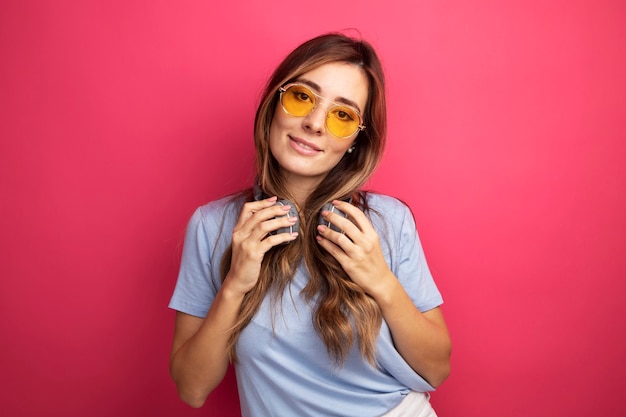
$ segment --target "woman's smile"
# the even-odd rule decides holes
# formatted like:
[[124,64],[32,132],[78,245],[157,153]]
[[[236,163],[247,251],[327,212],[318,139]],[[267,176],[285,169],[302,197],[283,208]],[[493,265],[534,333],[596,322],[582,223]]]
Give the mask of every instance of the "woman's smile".
[[292,148],[298,153],[305,156],[313,156],[317,155],[321,152],[324,152],[319,147],[312,143],[301,138],[295,137],[290,135],[289,137]]

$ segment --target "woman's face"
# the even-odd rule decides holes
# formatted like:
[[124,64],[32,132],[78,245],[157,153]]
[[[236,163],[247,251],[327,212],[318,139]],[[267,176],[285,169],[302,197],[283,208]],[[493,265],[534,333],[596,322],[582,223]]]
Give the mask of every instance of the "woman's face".
[[288,114],[278,101],[270,128],[269,144],[271,153],[278,162],[288,185],[311,190],[321,182],[331,169],[335,167],[353,143],[359,131],[346,138],[338,138],[329,132],[326,123],[328,109],[334,105],[330,101],[343,104],[350,104],[363,115],[368,98],[368,84],[366,74],[357,66],[345,63],[328,63],[303,74],[295,81],[307,86],[318,97],[315,109],[307,115],[299,117]]

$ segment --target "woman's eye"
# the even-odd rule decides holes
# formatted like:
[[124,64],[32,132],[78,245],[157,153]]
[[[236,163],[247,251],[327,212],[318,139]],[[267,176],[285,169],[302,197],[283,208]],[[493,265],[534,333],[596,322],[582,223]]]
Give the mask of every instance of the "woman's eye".
[[336,115],[340,120],[349,121],[353,120],[351,114],[343,110],[339,110],[335,112]]
[[310,101],[310,96],[306,93],[302,92],[298,92],[297,94],[296,92],[296,96],[299,100],[304,101]]

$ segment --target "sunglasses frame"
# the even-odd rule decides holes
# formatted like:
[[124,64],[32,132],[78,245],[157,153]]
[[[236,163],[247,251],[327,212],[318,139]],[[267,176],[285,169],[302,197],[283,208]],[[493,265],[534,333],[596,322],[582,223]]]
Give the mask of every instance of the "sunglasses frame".
[[[286,113],[294,117],[305,117],[311,114],[316,108],[321,98],[332,105],[326,110],[326,121],[325,123],[327,131],[337,138],[342,139],[348,138],[358,132],[363,131],[366,127],[363,123],[363,118],[360,112],[354,107],[350,105],[336,102],[320,95],[311,90],[311,87],[305,84],[297,82],[293,82],[281,86],[278,90],[279,94],[279,99],[281,106]],[[310,112],[302,116],[292,115],[285,107],[282,99],[284,94],[290,87],[298,86],[304,88],[316,97],[316,101]],[[332,109],[338,107],[346,107],[352,109],[359,118],[359,123],[356,130],[348,136],[338,136],[331,131],[328,127],[328,117]]]

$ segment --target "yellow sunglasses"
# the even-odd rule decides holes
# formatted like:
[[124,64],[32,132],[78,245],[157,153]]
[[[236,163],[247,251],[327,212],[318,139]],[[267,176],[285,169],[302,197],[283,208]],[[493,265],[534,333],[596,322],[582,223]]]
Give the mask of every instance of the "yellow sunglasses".
[[349,105],[338,103],[323,97],[313,92],[310,88],[303,84],[299,83],[289,83],[279,88],[280,100],[282,106],[285,112],[293,116],[302,117],[309,115],[317,106],[319,99],[325,100],[332,104],[327,110],[326,121],[326,126],[329,132],[334,136],[341,139],[347,138],[360,131],[365,129],[362,117],[357,109]]

